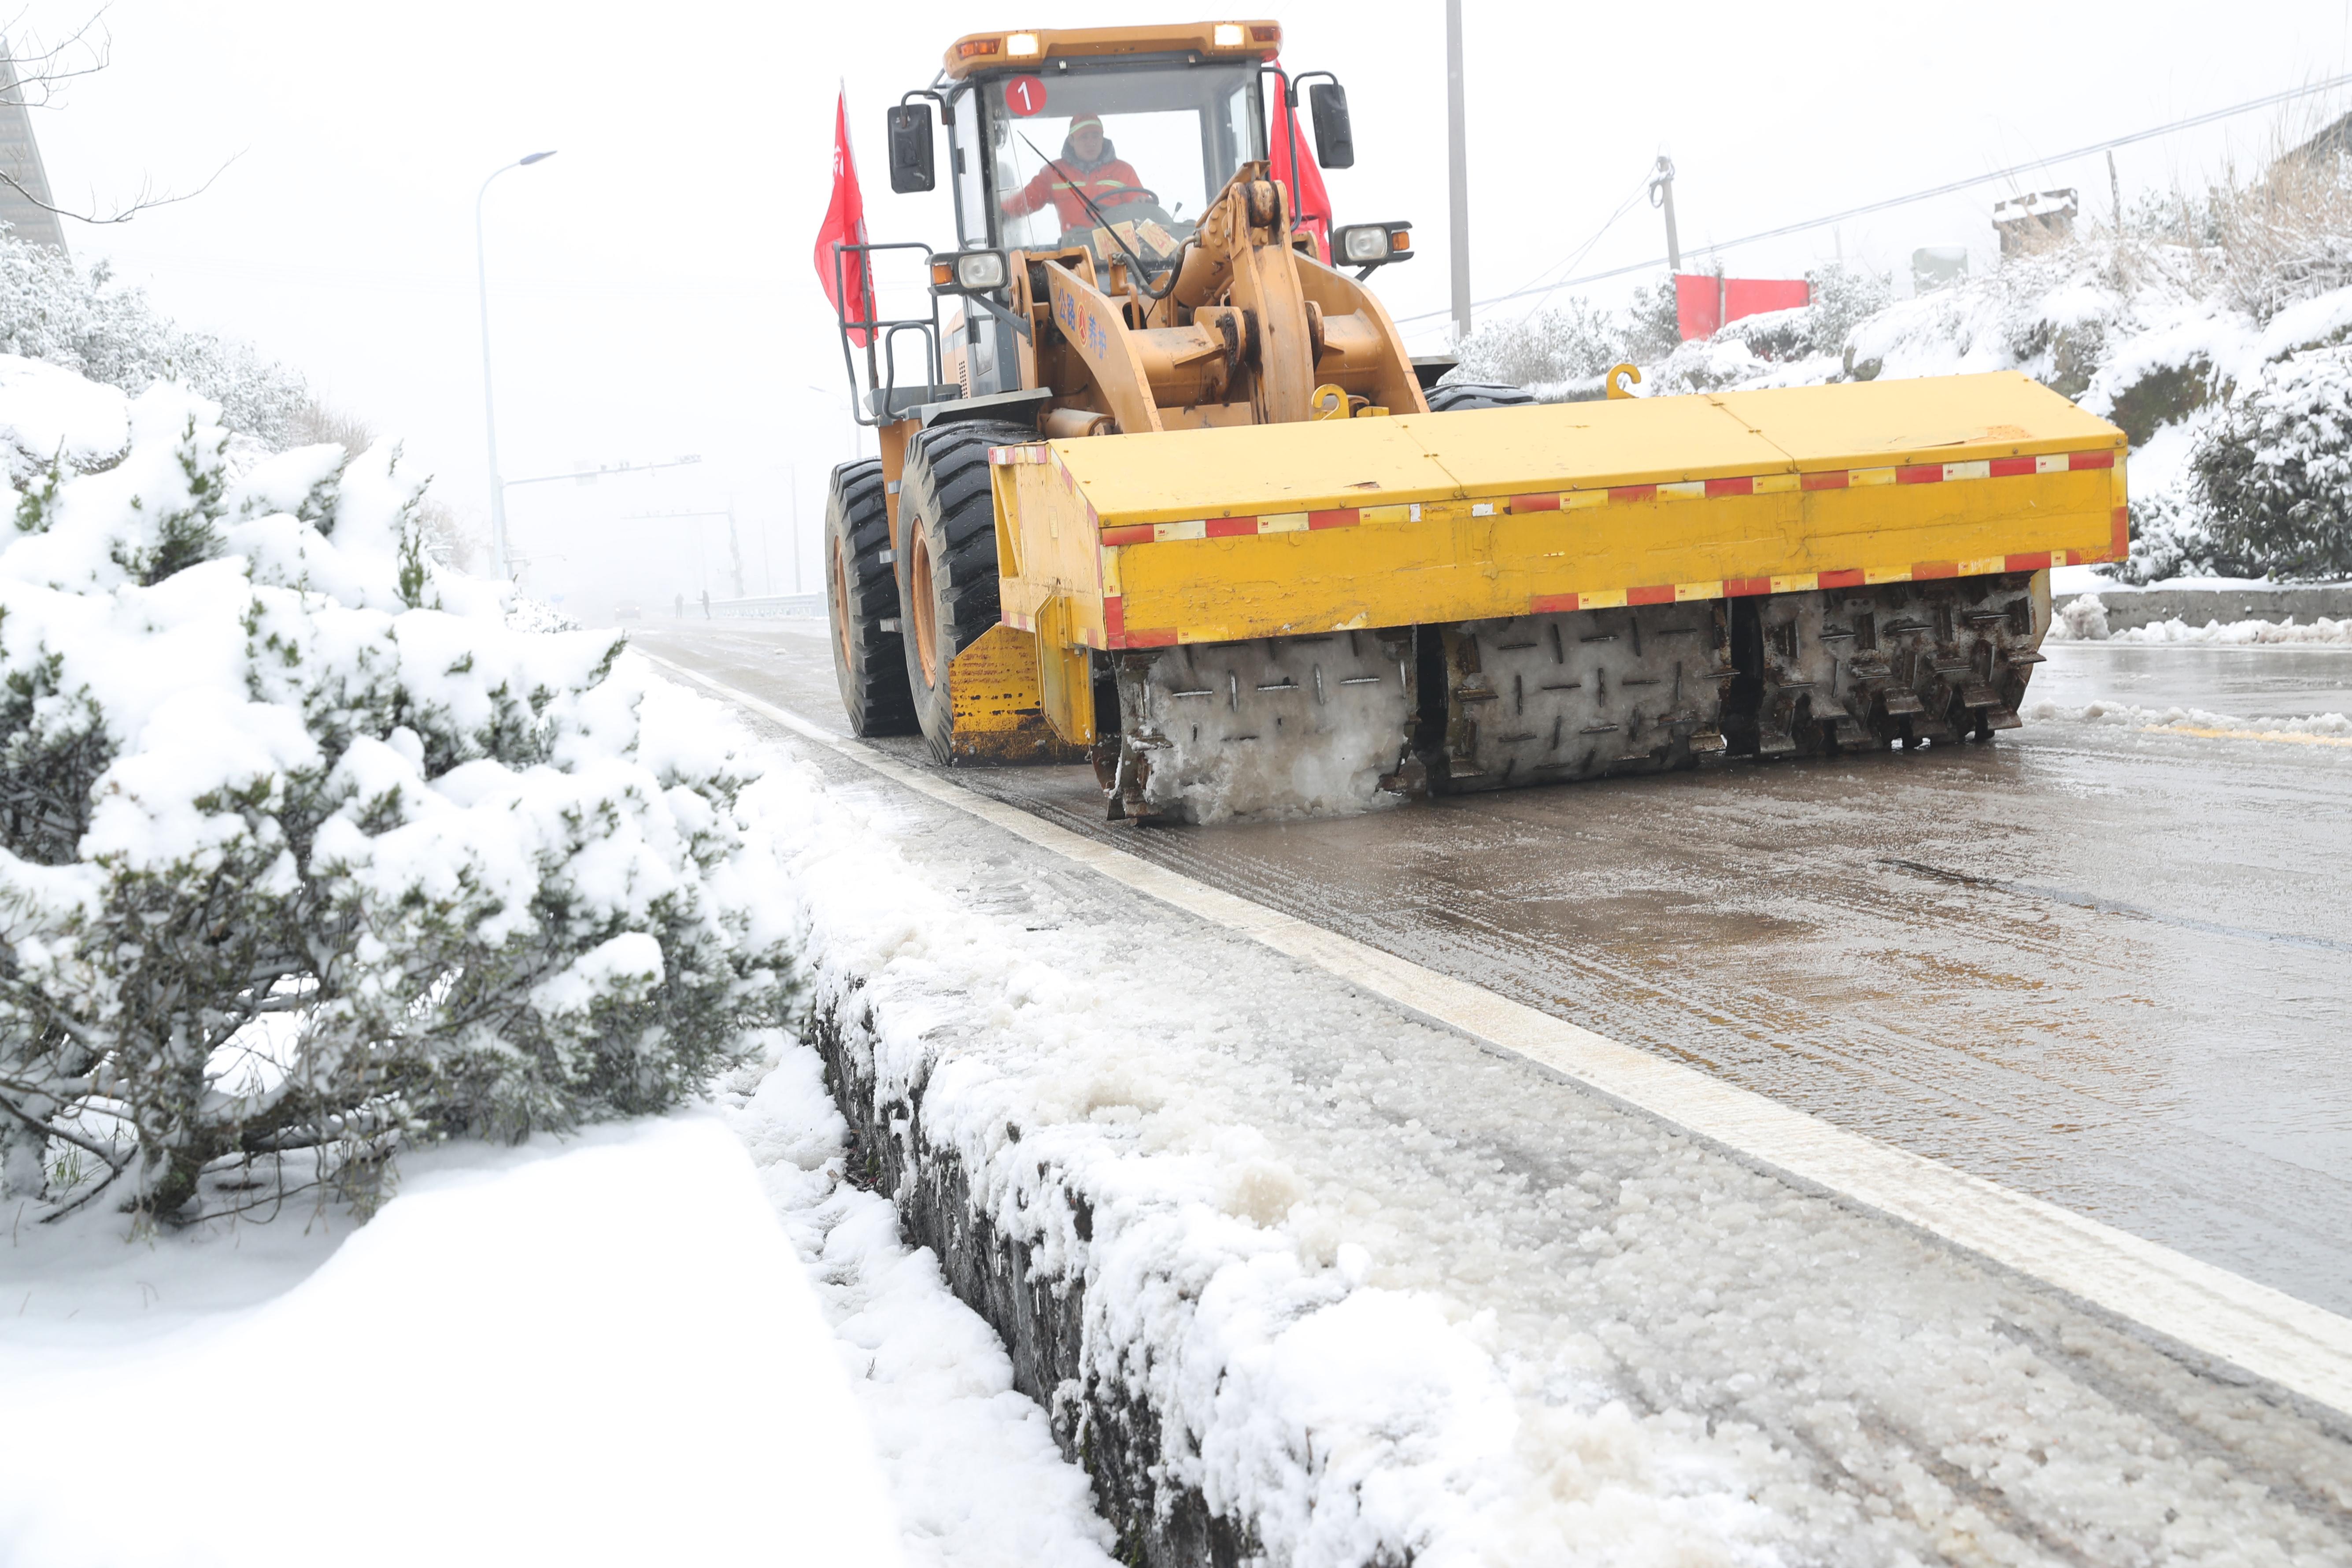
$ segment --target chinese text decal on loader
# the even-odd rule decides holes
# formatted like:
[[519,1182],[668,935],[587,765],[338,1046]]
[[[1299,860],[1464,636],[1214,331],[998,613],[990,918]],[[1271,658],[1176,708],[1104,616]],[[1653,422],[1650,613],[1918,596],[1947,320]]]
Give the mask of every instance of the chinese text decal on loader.
[[[1094,761],[1114,817],[1190,820],[1356,809],[1387,795],[1475,790],[1689,767],[1711,752],[1773,756],[1955,742],[2013,727],[2050,615],[2048,568],[2126,553],[2123,432],[2017,374],[1536,406],[1514,389],[1437,382],[1449,363],[1412,360],[1365,278],[1412,252],[1405,223],[1355,224],[1322,235],[1293,211],[1300,136],[1271,22],[979,34],[957,41],[938,80],[889,112],[893,189],[930,190],[944,129],[960,247],[842,245],[836,282],[887,250],[923,251],[934,305],[929,318],[845,320],[844,347],[882,456],[836,469],[826,522],[830,601],[843,698],[859,734],[921,731],[942,762]],[[1328,79],[1307,91],[1322,163],[1352,161],[1345,95]]]

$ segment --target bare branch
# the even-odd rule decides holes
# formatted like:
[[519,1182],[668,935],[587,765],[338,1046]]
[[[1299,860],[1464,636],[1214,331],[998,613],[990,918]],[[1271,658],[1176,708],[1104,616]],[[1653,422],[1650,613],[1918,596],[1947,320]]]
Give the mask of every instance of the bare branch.
[[[32,37],[28,50],[19,55],[7,39],[26,13],[21,11],[0,26],[0,107],[57,108],[59,84],[101,72],[110,66],[111,37],[102,23],[108,7],[103,6],[59,42],[47,47]],[[189,200],[206,192],[241,154],[225,161],[201,185],[186,193],[155,192],[151,181],[142,181],[139,197],[100,215],[94,201],[87,213],[64,207],[27,187],[16,175],[0,168],[0,184],[45,212],[94,226],[126,223],[141,212]]]
[[152,183],[143,182],[139,198],[106,215],[79,212],[52,204],[35,194],[6,171],[0,168],[0,182],[34,205],[55,215],[96,226],[126,223],[142,212],[181,203],[205,194],[230,166],[244,155],[240,153],[226,160],[200,185],[191,192],[152,195]]
[[[37,35],[24,35],[28,47],[22,52],[3,41],[11,84],[0,88],[0,103],[32,108],[54,108],[58,84],[101,72],[110,65],[111,37],[102,20],[109,7],[104,5],[54,46],[43,47]],[[0,40],[13,36],[26,13],[22,10],[0,26]],[[68,56],[78,53],[86,58],[80,62],[69,62]]]

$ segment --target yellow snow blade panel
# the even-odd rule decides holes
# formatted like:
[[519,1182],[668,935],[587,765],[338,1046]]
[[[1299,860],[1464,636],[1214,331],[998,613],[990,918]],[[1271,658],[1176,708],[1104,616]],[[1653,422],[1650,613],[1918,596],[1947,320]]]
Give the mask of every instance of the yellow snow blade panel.
[[1004,616],[1027,630],[1054,595],[1065,596],[1069,638],[1090,647],[1149,647],[2023,571],[2116,558],[2125,552],[2122,432],[2021,375],[2008,374],[1085,438],[1003,449],[996,479]]

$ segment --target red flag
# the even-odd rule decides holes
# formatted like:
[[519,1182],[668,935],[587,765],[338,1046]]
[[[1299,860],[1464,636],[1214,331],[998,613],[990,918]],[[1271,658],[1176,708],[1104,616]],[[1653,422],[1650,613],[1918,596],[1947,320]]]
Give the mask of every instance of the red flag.
[[[816,240],[814,259],[824,293],[843,321],[870,320],[873,315],[869,259],[863,252],[840,258],[836,247],[866,244],[862,193],[856,176],[847,127],[845,86],[837,101],[831,201]],[[859,348],[866,345],[868,334],[864,329],[851,328],[849,340]]]
[[[1308,140],[1295,106],[1288,110],[1290,134],[1286,136],[1280,124],[1274,125],[1270,163],[1273,179],[1293,192],[1292,201],[1294,226],[1315,236],[1318,258],[1328,263],[1331,210],[1329,198]],[[1297,183],[1292,186],[1292,148],[1295,143],[1299,154]]]

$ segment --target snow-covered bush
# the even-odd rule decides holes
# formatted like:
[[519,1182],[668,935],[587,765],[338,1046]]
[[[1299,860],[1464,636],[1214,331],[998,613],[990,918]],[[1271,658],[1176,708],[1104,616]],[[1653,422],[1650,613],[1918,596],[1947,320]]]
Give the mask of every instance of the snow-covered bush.
[[2338,344],[2295,353],[2263,366],[2200,442],[2192,460],[2193,486],[2204,507],[2216,554],[2260,563],[2270,574],[2290,579],[2352,577],[2352,345]]
[[76,477],[60,465],[21,493],[0,565],[0,1173],[7,1193],[63,1213],[110,1185],[153,1216],[252,1205],[248,1194],[322,1179],[362,1199],[401,1143],[465,1133],[506,1137],[673,1105],[733,1057],[745,1028],[780,1021],[794,987],[786,934],[759,911],[761,847],[734,811],[745,773],[696,728],[663,719],[603,635],[511,630],[494,589],[443,572],[425,553],[396,446],[300,447],[234,476],[215,405],[165,384],[130,405],[127,454],[110,468]]
[[1463,341],[1455,352],[1460,364],[1444,379],[1527,386],[1546,401],[1588,400],[1604,395],[1603,374],[1617,363],[1654,363],[1672,350],[1677,340],[1673,288],[1669,285],[1637,289],[1632,306],[1622,313],[1601,310],[1580,297],[1527,317],[1492,321]]
[[154,309],[139,289],[109,288],[110,274],[103,262],[84,272],[53,247],[26,244],[0,227],[0,353],[37,360],[135,395],[159,382],[176,381],[218,405],[223,424],[275,452],[294,445],[311,399],[304,382],[280,365],[263,361],[251,346],[184,330]]

